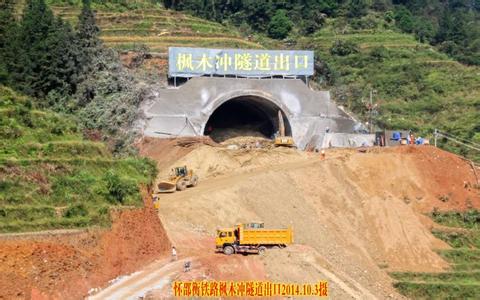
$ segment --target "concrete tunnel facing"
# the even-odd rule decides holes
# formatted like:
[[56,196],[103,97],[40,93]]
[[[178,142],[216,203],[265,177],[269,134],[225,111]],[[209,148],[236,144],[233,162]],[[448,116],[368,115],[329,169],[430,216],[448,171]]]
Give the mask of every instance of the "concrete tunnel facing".
[[[354,133],[354,127],[357,121],[340,109],[331,101],[329,91],[314,91],[299,79],[257,79],[206,77],[194,77],[180,87],[168,89],[159,88],[152,91],[150,99],[142,109],[145,116],[145,122],[142,126],[142,133],[146,136],[161,138],[169,138],[181,136],[204,136],[210,124],[215,124],[229,128],[240,126],[251,119],[258,122],[256,137],[265,136],[270,137],[278,128],[278,110],[283,111],[286,134],[292,136],[298,148],[302,149],[314,147],[321,147],[325,144],[326,128],[333,134],[347,134]],[[234,111],[235,119],[229,121],[226,117],[229,111]],[[341,140],[347,142],[352,138],[347,136]]]
[[265,98],[254,95],[245,95],[233,98],[226,101],[216,108],[210,116],[204,127],[203,134],[208,135],[217,142],[221,142],[229,138],[248,135],[262,136],[270,139],[278,130],[279,123],[278,116],[278,110],[282,111],[283,119],[285,126],[285,135],[292,135],[291,125],[285,114],[279,106],[273,102]]

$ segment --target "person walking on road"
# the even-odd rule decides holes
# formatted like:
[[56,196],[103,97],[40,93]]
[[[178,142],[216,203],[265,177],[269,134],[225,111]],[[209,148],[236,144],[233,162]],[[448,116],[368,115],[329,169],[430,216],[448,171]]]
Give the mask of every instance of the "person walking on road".
[[172,261],[176,261],[177,259],[177,252],[175,247],[173,245],[172,248]]

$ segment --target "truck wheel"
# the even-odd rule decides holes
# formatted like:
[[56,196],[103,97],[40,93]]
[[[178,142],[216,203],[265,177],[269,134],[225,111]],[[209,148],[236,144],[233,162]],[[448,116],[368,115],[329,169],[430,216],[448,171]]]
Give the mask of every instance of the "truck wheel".
[[194,175],[193,175],[190,181],[190,185],[191,187],[195,187],[198,183],[198,176]]
[[187,184],[186,181],[182,180],[181,179],[178,183],[177,181],[176,187],[178,191],[182,191],[186,189],[187,188]]
[[224,254],[226,255],[230,255],[234,253],[234,248],[231,246],[225,246],[223,249]]
[[277,249],[275,250],[282,248],[278,245],[276,245],[271,248],[273,249]]
[[266,251],[266,247],[262,246],[258,248],[258,250],[260,255],[264,255]]

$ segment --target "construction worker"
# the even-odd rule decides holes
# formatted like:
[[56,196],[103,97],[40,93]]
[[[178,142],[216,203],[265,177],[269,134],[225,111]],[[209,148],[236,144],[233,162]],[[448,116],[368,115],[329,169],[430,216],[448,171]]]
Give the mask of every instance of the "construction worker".
[[173,245],[172,248],[172,261],[176,261],[177,259],[177,252],[175,247]]
[[191,263],[190,261],[186,261],[184,264],[184,272],[189,272],[191,268]]
[[325,159],[325,151],[323,148],[321,151],[321,155],[322,159]]

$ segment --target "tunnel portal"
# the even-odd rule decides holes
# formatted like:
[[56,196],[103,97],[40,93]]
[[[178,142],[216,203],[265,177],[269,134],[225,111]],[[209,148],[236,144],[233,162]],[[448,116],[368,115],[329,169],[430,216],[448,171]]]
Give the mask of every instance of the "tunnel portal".
[[[217,142],[221,142],[227,139],[242,136],[254,136],[270,138],[278,131],[278,112],[282,110],[276,104],[269,100],[258,96],[250,95],[245,95],[228,100],[215,109],[209,118],[204,128],[203,135],[208,135]],[[286,135],[291,135],[291,127],[287,117],[282,111],[285,127],[285,131]]]

